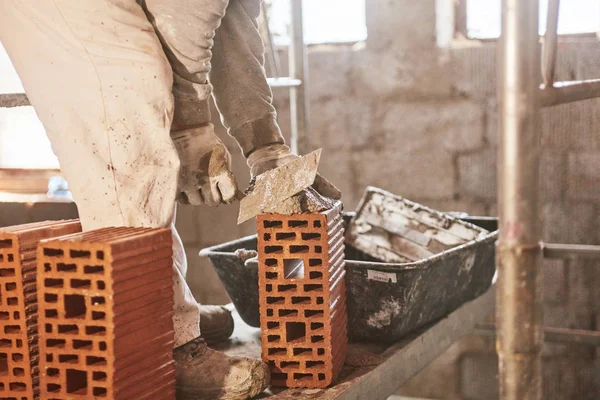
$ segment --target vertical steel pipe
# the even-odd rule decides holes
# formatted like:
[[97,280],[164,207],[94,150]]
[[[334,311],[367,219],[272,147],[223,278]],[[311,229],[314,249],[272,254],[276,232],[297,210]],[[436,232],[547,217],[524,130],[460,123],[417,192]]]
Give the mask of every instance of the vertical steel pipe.
[[499,49],[500,66],[498,91],[500,108],[500,124],[498,178],[498,195],[500,231],[497,248],[498,288],[497,292],[496,315],[498,325],[497,346],[499,361],[500,398],[504,400],[538,400],[542,398],[541,375],[542,315],[541,290],[541,240],[538,198],[538,176],[540,151],[539,136],[539,107],[540,51],[538,40],[538,0],[502,0],[502,34]]
[[554,83],[555,77],[556,55],[557,51],[558,23],[560,3],[560,0],[549,0],[548,7],[546,30],[544,37],[543,48],[543,56],[542,73],[545,87],[552,87]]
[[291,44],[289,52],[289,61],[290,77],[301,80],[302,84],[297,87],[293,87],[290,91],[291,129],[291,142],[292,150],[298,154],[306,154],[312,150],[310,142],[309,129],[308,63],[307,54],[304,41],[303,26],[303,13],[302,0],[291,0]]

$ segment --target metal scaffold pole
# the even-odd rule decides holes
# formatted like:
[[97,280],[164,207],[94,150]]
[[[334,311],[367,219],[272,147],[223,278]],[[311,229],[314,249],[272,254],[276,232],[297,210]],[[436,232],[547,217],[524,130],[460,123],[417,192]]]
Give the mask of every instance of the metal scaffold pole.
[[498,194],[500,233],[497,249],[498,283],[496,316],[498,325],[497,344],[500,372],[500,398],[504,400],[537,400],[542,398],[541,373],[541,347],[543,339],[541,288],[541,235],[538,198],[538,179],[540,148],[539,131],[539,111],[540,51],[538,39],[538,0],[502,0],[502,34],[500,48],[499,96],[500,106],[500,136],[498,176],[499,180]]

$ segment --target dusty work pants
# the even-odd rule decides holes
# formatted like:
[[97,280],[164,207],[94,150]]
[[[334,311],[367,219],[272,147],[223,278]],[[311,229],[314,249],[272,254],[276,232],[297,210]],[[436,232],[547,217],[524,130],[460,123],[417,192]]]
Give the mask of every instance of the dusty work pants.
[[[223,18],[228,1],[147,1],[143,9],[133,0],[0,0],[0,39],[20,76],[29,98],[45,128],[77,204],[84,229],[89,230],[109,226],[131,226],[162,227],[172,225],[179,164],[179,159],[170,137],[174,106],[176,125],[181,128],[203,125],[209,118],[206,105],[211,89],[208,80],[214,32],[223,19],[221,42],[217,37],[211,79],[223,83],[215,85],[215,97],[225,123],[246,154],[258,145],[281,141],[271,101],[271,94],[262,75],[262,46],[255,26],[258,7],[253,16],[241,0],[233,0],[228,9],[228,18]],[[176,347],[199,336],[199,309],[185,281],[187,266],[181,241],[173,228],[174,246],[175,319]],[[226,22],[235,18],[241,23]]]

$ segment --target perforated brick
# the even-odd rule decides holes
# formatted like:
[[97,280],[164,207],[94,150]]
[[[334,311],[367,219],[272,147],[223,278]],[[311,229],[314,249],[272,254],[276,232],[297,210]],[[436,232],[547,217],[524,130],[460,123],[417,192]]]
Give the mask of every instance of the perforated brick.
[[40,386],[42,398],[49,399],[105,398],[110,399],[173,399],[175,393],[174,370],[172,351],[174,342],[173,321],[172,238],[169,229],[108,228],[81,234],[73,235],[42,242],[38,249],[38,267],[42,273],[38,274],[40,317]]
[[38,361],[39,357],[38,346],[37,313],[36,282],[36,248],[40,240],[81,231],[81,227],[78,221],[49,221],[38,223],[0,228],[0,398],[11,400],[37,399],[39,395],[38,380]]
[[344,234],[340,202],[334,208],[323,213],[292,215],[262,214],[257,217],[259,272],[259,292],[262,341],[262,359],[271,366],[273,386],[321,388],[329,386],[336,378],[344,363],[347,346],[347,320],[345,298],[346,294],[344,260]]

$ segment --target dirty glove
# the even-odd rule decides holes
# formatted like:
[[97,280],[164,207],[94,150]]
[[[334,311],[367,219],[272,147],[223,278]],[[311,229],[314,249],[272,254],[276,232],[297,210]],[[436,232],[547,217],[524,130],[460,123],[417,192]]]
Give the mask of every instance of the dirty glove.
[[171,136],[179,154],[181,164],[177,200],[183,204],[218,206],[221,203],[230,203],[234,200],[237,189],[237,185],[231,170],[231,156],[223,142],[215,134],[213,125],[209,124],[202,127],[173,132]]
[[[257,149],[248,156],[247,163],[250,168],[251,176],[255,177],[267,171],[283,165],[300,157],[292,153],[287,145],[281,144],[274,144],[261,147]],[[317,174],[313,187],[320,195],[337,200],[341,198],[341,192],[331,183],[324,178],[319,174]]]

